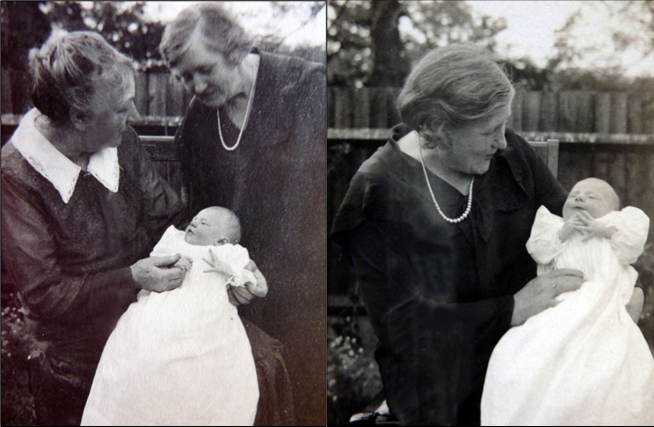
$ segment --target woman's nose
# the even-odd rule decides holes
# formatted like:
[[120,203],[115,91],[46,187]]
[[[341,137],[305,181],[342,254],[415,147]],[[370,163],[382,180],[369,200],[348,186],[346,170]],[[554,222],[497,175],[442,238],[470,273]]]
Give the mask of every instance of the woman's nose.
[[493,141],[494,148],[498,150],[502,150],[506,149],[507,145],[507,143],[504,135],[502,132],[502,134],[495,138],[494,143]]

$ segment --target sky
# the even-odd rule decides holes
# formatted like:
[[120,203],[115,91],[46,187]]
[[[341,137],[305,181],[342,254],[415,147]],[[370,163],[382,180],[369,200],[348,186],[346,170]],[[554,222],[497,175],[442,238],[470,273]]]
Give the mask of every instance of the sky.
[[[300,45],[307,46],[326,46],[326,7],[324,7],[316,17],[310,20],[309,7],[303,7],[295,2],[286,2],[292,7],[288,13],[283,14],[271,7],[270,2],[264,1],[247,1],[245,2],[228,2],[235,16],[241,20],[246,29],[260,35],[271,34],[279,35],[284,39],[284,43],[292,47]],[[179,12],[190,4],[199,2],[175,1],[147,1],[145,9],[146,17],[166,22],[172,20]]]
[[[504,17],[509,28],[497,35],[498,51],[505,51],[510,57],[517,58],[524,56],[530,58],[535,65],[543,67],[554,53],[555,31],[562,28],[566,20],[587,1],[468,1],[474,11],[482,12],[494,17]],[[637,21],[628,16],[612,13],[610,8],[601,4],[610,2],[596,2],[596,7],[586,8],[581,21],[582,25],[578,26],[570,38],[575,46],[592,48],[595,52],[586,52],[586,61],[579,64],[585,67],[603,66],[618,62],[625,66],[627,76],[654,76],[654,54],[647,45],[632,44],[626,49],[616,49],[610,36],[616,31],[645,32]]]

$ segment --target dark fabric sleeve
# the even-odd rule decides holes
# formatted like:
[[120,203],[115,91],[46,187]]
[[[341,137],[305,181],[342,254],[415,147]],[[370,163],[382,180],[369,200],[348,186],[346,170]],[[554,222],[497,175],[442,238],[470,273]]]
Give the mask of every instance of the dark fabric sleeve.
[[114,270],[76,276],[67,275],[58,263],[56,242],[49,228],[49,220],[39,207],[38,198],[24,190],[11,179],[3,174],[2,185],[2,257],[11,256],[12,262],[7,265],[10,276],[19,289],[30,310],[39,316],[56,323],[77,323],[87,318],[105,314],[114,315],[119,306],[123,308],[133,300],[135,295],[135,287],[129,267]]
[[[425,280],[412,255],[409,232],[401,223],[373,220],[364,222],[352,233],[349,248],[356,272],[359,289],[380,342],[377,356],[385,383],[390,408],[403,424],[419,424],[424,423],[450,425],[458,423],[457,412],[483,377],[492,348],[509,328],[513,309],[513,296],[463,303],[452,301],[447,292],[448,284],[438,285],[420,283]],[[428,299],[420,288],[425,286],[443,289],[443,298],[439,299],[432,291]]]
[[179,196],[169,183],[161,177],[140,142],[138,136],[134,133],[138,148],[137,162],[138,160],[137,174],[142,195],[141,216],[143,225],[147,230],[154,245],[160,238],[166,229],[171,225],[179,226],[186,220],[184,206]]

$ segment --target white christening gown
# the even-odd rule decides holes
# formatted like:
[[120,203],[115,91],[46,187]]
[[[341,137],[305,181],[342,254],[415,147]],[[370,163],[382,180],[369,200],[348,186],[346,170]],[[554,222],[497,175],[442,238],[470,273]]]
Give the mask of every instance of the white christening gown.
[[201,259],[210,259],[209,248],[215,254],[215,258],[230,266],[235,273],[237,284],[253,273],[243,269],[249,261],[248,250],[239,245],[196,246],[184,242],[184,232],[170,226],[150,255],[163,256],[178,253],[190,257],[194,262],[180,287],[171,291],[160,293],[141,291],[137,302],[132,304],[119,320],[104,349],[83,415],[82,425],[252,425],[255,418],[259,394],[256,372],[250,344],[236,308],[228,300],[225,276],[217,273],[204,273],[211,267]]
[[642,252],[648,233],[649,219],[640,209],[629,207],[606,215],[598,220],[617,229],[611,239],[594,238],[584,242],[578,232],[562,244],[557,234],[565,222],[542,206],[537,213],[527,249],[538,264],[538,274],[542,275],[554,269],[570,268],[582,270],[586,281],[579,290],[561,295],[559,304],[531,318],[521,326],[510,329],[502,338],[494,350],[488,367],[481,405],[482,425],[654,425],[654,359],[642,334],[625,309],[637,279],[637,273],[629,264],[635,262]]

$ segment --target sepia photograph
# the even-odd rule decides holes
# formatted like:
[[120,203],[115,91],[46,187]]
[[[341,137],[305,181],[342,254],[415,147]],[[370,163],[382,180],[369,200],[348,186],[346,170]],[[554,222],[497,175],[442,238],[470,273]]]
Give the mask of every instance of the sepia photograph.
[[654,242],[649,220],[654,217],[654,3],[650,1],[328,1],[327,20],[328,220],[327,425],[654,425]]
[[2,236],[2,425],[326,425],[326,419],[326,165],[326,5],[325,1],[277,2],[1,2],[2,13]]

